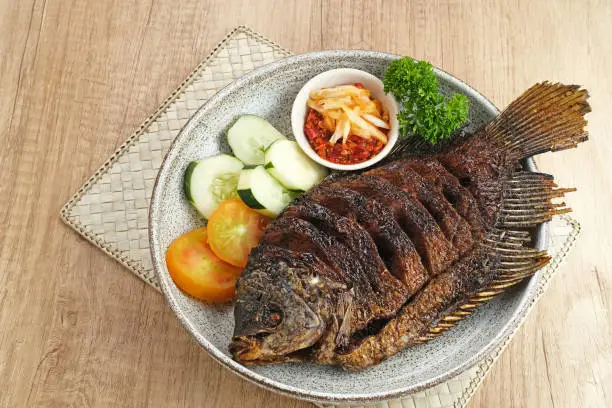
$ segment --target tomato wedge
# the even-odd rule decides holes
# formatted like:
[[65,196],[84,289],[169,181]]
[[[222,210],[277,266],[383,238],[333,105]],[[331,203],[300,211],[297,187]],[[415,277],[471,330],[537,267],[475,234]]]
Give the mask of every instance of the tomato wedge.
[[166,262],[168,270],[173,280],[179,288],[191,296],[205,301],[216,302],[223,302],[231,299],[234,295],[236,282],[243,269],[228,264],[217,257],[211,250],[207,242],[207,227],[201,227],[181,235],[170,244],[166,253]]
[[247,206],[239,199],[225,200],[213,213],[209,219],[207,227],[208,237],[208,242],[213,252],[221,259],[232,265],[244,268],[246,266],[249,253],[258,243],[270,219],[256,212]]

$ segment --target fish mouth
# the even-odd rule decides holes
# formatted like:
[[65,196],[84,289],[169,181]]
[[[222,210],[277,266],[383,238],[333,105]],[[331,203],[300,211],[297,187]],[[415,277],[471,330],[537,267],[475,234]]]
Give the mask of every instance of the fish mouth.
[[245,365],[249,365],[253,366],[260,365],[266,365],[290,362],[302,362],[307,360],[310,354],[311,347],[296,350],[287,354],[276,354],[269,350],[265,347],[262,340],[264,336],[259,335],[255,336],[234,336],[229,346],[229,350],[235,360]]
[[232,341],[229,346],[229,350],[235,359],[239,361],[247,361],[256,360],[261,354],[261,349],[262,347],[261,340],[255,337],[241,336],[236,336],[232,338]]

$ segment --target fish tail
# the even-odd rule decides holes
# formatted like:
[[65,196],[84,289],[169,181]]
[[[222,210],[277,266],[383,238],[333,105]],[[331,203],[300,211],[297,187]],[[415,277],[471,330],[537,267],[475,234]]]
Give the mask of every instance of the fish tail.
[[588,101],[589,93],[577,85],[566,85],[558,83],[554,84],[547,82],[535,84],[514,101],[495,119],[487,125],[485,129],[487,136],[502,141],[504,146],[509,152],[510,158],[521,159],[544,152],[561,150],[574,147],[588,139],[588,133],[584,130],[586,123],[585,114],[591,111]]

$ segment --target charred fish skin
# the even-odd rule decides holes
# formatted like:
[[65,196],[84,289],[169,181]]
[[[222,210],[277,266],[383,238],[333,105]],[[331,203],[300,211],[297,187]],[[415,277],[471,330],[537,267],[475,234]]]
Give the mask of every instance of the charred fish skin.
[[359,175],[357,176],[348,176],[333,181],[333,185],[350,189],[358,192],[372,199],[389,208],[397,222],[413,243],[421,258],[423,264],[431,276],[441,272],[455,260],[456,254],[453,250],[452,245],[447,239],[433,217],[418,200],[411,197],[403,191],[395,187],[385,179],[370,175]]
[[315,203],[326,207],[337,215],[351,218],[364,227],[373,239],[380,255],[390,272],[404,283],[410,296],[417,292],[427,280],[428,273],[422,263],[421,259],[412,242],[395,219],[389,208],[372,199],[366,197],[355,191],[337,186],[330,188],[321,186],[310,193],[308,198]]
[[247,267],[237,286],[236,328],[230,349],[235,359],[245,364],[269,364],[293,361],[338,365],[348,370],[360,370],[379,363],[407,347],[434,339],[470,314],[480,305],[531,275],[549,261],[546,252],[532,249],[530,232],[536,226],[569,209],[550,200],[572,190],[557,188],[551,175],[521,171],[520,160],[539,153],[573,147],[587,139],[585,114],[590,111],[587,92],[574,85],[545,83],[535,85],[508,106],[499,116],[468,139],[442,152],[421,157],[405,157],[359,174],[330,178],[299,199],[268,228],[260,244],[251,254]]

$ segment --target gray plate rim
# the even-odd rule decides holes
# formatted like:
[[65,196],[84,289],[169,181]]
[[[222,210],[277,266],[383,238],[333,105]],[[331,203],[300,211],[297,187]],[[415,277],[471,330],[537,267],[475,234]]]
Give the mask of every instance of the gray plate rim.
[[[182,143],[212,108],[235,90],[247,85],[250,81],[292,64],[307,63],[310,58],[332,58],[350,55],[356,58],[378,58],[383,59],[400,58],[399,55],[375,51],[359,50],[325,50],[290,56],[255,69],[226,86],[208,100],[189,120],[181,130],[171,145],[157,176],[151,198],[149,213],[149,233],[150,247],[154,270],[158,277],[162,291],[167,301],[181,323],[203,348],[224,367],[241,377],[268,390],[292,397],[319,403],[329,403],[358,404],[394,399],[434,386],[451,378],[472,367],[503,343],[520,325],[527,310],[527,306],[535,295],[535,289],[541,273],[538,271],[526,284],[519,305],[508,322],[488,344],[464,362],[436,377],[411,385],[377,393],[368,393],[364,394],[352,393],[341,394],[312,391],[297,388],[263,376],[235,361],[220,351],[195,329],[181,312],[169,289],[163,268],[164,256],[156,251],[159,245],[159,240],[156,220],[159,219],[161,187],[170,170],[169,165],[179,150],[174,148]],[[497,107],[484,96],[465,82],[440,69],[434,67],[436,75],[473,92],[477,100],[493,115],[499,114]],[[536,235],[536,249],[547,249],[548,223],[540,225]],[[524,164],[529,171],[538,171],[532,158],[527,158]]]

